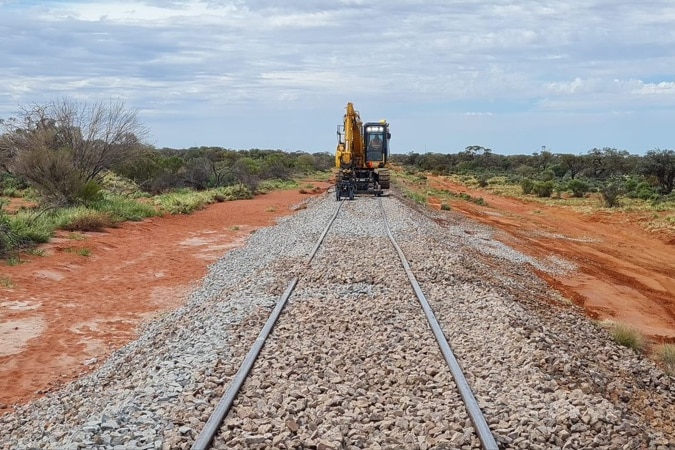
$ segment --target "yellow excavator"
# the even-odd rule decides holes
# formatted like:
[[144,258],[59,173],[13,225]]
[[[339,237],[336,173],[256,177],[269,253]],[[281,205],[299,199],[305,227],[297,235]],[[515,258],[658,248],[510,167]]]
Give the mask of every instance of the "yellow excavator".
[[364,125],[361,120],[360,115],[354,108],[353,104],[348,102],[343,124],[338,126],[338,143],[336,153],[337,180],[336,185],[336,200],[340,201],[344,197],[353,200],[356,194],[373,194],[381,197],[384,189],[390,189],[390,173],[386,167],[389,151],[389,141],[391,137],[389,130],[389,124],[384,120],[377,122],[369,122]]

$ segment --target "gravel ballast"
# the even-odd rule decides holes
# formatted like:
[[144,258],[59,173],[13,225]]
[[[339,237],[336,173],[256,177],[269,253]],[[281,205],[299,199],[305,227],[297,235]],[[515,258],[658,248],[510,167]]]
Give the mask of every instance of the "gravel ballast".
[[[314,260],[307,266],[306,259],[338,205],[329,194],[272,227],[253,233],[245,247],[230,252],[210,267],[209,274],[183,307],[146,326],[140,338],[114,354],[100,369],[60,390],[0,417],[1,448],[129,448],[160,449],[189,448],[232,378],[289,280],[298,275],[299,283],[225,423],[216,448],[478,448],[478,442],[455,391],[454,384],[384,229],[377,198],[365,197],[346,203]],[[672,378],[637,353],[613,343],[604,330],[537,278],[534,269],[559,275],[575,267],[558,259],[536,261],[494,240],[491,229],[479,226],[454,213],[425,211],[393,196],[382,199],[387,218],[468,379],[497,441],[505,448],[642,448],[663,450],[675,447],[675,397]]]

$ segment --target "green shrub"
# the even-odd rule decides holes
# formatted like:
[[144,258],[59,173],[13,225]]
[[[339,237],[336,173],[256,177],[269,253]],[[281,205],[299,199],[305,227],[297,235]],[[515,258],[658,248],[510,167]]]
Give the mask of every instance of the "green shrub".
[[555,173],[551,170],[547,170],[540,174],[540,180],[545,182],[547,181],[551,181],[555,179]]
[[270,180],[265,180],[261,181],[257,187],[257,192],[264,193],[269,192],[275,190],[283,190],[294,189],[298,187],[298,183],[293,180],[283,180],[274,179]]
[[48,241],[61,222],[52,211],[44,211],[37,213],[24,211],[20,211],[15,214],[7,217],[9,229],[18,241],[16,245],[34,243],[44,243]]
[[195,211],[203,208],[213,200],[213,194],[210,195],[206,192],[195,192],[184,190],[182,190],[155,197],[155,202],[159,205],[161,209],[171,214],[189,214]]
[[528,178],[525,178],[521,180],[520,185],[522,189],[523,193],[523,194],[528,195],[532,193],[534,188],[534,181]]
[[84,232],[89,231],[101,231],[107,228],[114,226],[116,223],[109,213],[82,207],[73,210],[70,219],[61,228],[68,231],[80,231]]
[[250,199],[254,197],[252,191],[242,184],[238,184],[236,185],[219,188],[215,191],[224,197],[226,201],[238,200],[243,199]]
[[600,189],[601,194],[605,205],[610,208],[614,207],[619,206],[620,202],[620,198],[624,191],[623,187],[620,183],[616,182],[610,182]]
[[91,207],[95,210],[108,213],[115,223],[129,220],[134,221],[140,221],[146,218],[155,216],[158,214],[154,206],[148,203],[117,195],[106,195],[104,198],[92,204]]
[[87,182],[80,188],[75,196],[78,202],[85,205],[88,205],[94,202],[101,200],[103,196],[100,185],[94,181],[91,180]]
[[554,190],[555,185],[553,181],[549,180],[550,181],[541,181],[535,182],[533,188],[533,192],[539,197],[550,197]]
[[478,178],[477,182],[480,187],[486,187],[489,185],[489,181],[491,177],[490,175],[486,174],[481,174]]
[[567,188],[572,191],[574,197],[579,198],[583,197],[589,190],[590,186],[587,182],[577,179],[573,179],[567,184]]
[[101,179],[100,184],[103,190],[110,194],[117,196],[121,196],[133,198],[138,198],[145,195],[143,192],[135,182],[127,178],[120,176],[113,172],[106,172]]
[[441,204],[440,209],[444,211],[450,211],[451,209],[450,205],[449,204],[444,202],[444,203]]

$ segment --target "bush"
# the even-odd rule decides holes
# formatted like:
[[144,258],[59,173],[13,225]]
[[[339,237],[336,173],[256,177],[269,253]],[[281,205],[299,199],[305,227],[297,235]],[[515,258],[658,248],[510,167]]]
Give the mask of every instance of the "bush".
[[298,187],[298,183],[292,180],[272,179],[264,180],[260,182],[257,188],[257,192],[264,193],[269,192],[275,190],[283,190],[294,189]]
[[534,181],[528,178],[524,178],[520,183],[523,193],[523,194],[528,195],[532,193],[534,188]]
[[109,195],[90,206],[95,210],[108,213],[115,222],[120,222],[128,220],[135,221],[139,221],[149,217],[156,216],[158,211],[150,204],[124,197],[115,195]]
[[477,182],[480,187],[487,187],[489,184],[490,175],[486,174],[481,174],[478,178]]
[[184,190],[161,195],[155,198],[155,202],[163,210],[171,214],[189,214],[204,207],[215,200],[215,195],[210,195],[206,192],[195,192]]
[[100,185],[94,181],[90,180],[83,185],[79,190],[75,196],[77,202],[82,204],[87,205],[102,199],[103,196]]
[[619,206],[620,202],[620,198],[624,191],[623,187],[617,182],[611,182],[600,189],[601,194],[605,205],[610,208],[614,207]]
[[101,231],[107,228],[114,226],[116,222],[110,215],[109,213],[81,207],[74,210],[70,219],[62,228],[68,231]]
[[244,199],[250,199],[254,197],[253,192],[249,188],[242,184],[236,184],[238,185],[229,186],[216,189],[216,193],[223,197],[224,201],[228,201]]
[[555,179],[555,174],[554,172],[550,170],[547,170],[540,174],[540,180],[545,182],[547,181],[551,181]]
[[567,188],[572,191],[574,197],[579,198],[583,197],[589,190],[590,187],[588,183],[578,179],[573,179],[568,183]]
[[550,197],[554,190],[555,185],[554,182],[549,180],[549,181],[534,182],[533,191],[538,197]]
[[446,203],[442,203],[440,207],[441,210],[446,211],[450,211],[451,209],[450,205]]

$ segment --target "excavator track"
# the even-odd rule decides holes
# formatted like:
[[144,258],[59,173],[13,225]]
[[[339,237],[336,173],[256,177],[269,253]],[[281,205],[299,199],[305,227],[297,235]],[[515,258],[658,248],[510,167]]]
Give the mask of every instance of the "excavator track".
[[378,182],[380,186],[381,189],[389,189],[390,187],[390,174],[389,170],[385,169],[380,169],[377,171],[378,177]]

